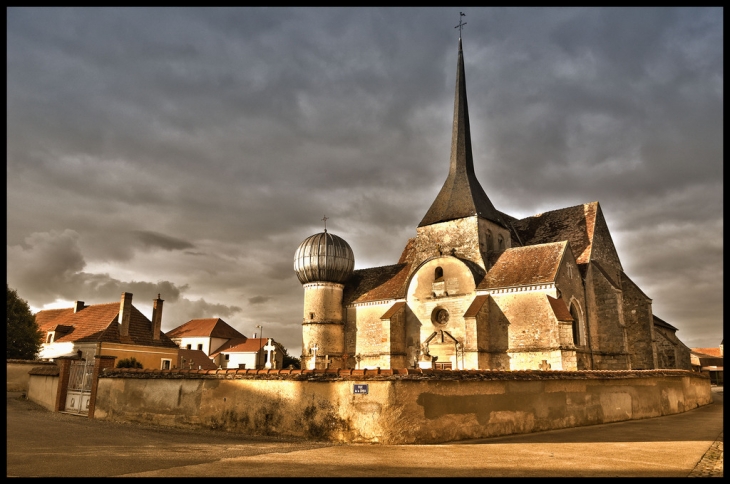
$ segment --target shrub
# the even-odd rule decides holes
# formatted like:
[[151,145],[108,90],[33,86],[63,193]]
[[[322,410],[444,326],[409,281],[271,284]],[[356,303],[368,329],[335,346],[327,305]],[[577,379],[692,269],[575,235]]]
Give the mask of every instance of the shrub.
[[119,360],[117,363],[116,368],[143,368],[143,365],[133,357]]

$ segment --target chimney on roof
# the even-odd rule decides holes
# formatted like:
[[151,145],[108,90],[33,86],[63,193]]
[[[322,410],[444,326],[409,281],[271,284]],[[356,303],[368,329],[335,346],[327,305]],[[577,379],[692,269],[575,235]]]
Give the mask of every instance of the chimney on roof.
[[120,335],[124,337],[129,337],[129,332],[130,322],[132,307],[132,293],[124,292],[121,296],[120,307],[118,319],[121,326],[120,331]]
[[74,313],[76,313],[83,309],[84,309],[84,301],[75,301],[74,306]]
[[152,328],[152,337],[153,341],[157,341],[160,339],[161,325],[162,310],[164,301],[160,298],[160,294],[158,294],[157,299],[153,300]]

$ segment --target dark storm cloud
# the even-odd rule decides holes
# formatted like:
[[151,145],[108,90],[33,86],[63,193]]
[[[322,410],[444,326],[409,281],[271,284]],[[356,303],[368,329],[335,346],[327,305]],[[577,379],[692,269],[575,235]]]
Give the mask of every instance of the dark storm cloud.
[[164,250],[180,250],[184,249],[195,248],[194,245],[186,241],[155,232],[147,231],[135,231],[135,233],[143,245],[150,247],[158,247]]
[[[394,263],[444,181],[448,170],[456,62],[458,9],[439,8],[9,8],[7,19],[7,70],[8,282],[37,306],[61,299],[117,298],[127,281],[169,281],[163,324],[219,314],[247,333],[260,322],[282,333],[273,336],[294,346],[301,344],[301,288],[291,268],[295,249],[305,237],[322,230],[322,215],[330,217],[327,228],[345,238],[355,251],[357,268]],[[704,347],[714,344],[705,328],[722,319],[722,298],[715,288],[722,287],[723,10],[719,8],[469,8],[463,40],[475,167],[479,179],[497,208],[518,217],[599,200],[628,274],[648,292],[660,317],[679,328],[683,339],[702,334]],[[144,283],[134,301],[151,301],[157,294],[156,283]],[[702,320],[691,317],[696,301],[702,301]],[[256,297],[274,298],[255,305]]]
[[63,232],[35,233],[26,239],[24,246],[17,245],[8,247],[8,279],[19,292],[24,294],[30,305],[38,306],[58,300],[76,300],[83,299],[86,303],[92,304],[117,300],[122,292],[132,292],[150,300],[158,293],[164,294],[167,299],[174,301],[180,296],[180,288],[168,281],[151,282],[137,281],[123,282],[103,273],[88,273],[83,271],[86,265],[78,244],[79,235],[73,231],[67,230]]

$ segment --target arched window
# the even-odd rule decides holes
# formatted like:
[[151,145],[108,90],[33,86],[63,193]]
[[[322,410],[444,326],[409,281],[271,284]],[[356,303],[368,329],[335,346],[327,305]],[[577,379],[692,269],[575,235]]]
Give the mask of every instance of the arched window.
[[442,267],[436,267],[434,277],[437,282],[443,279],[443,271]]
[[504,251],[505,249],[504,240],[502,235],[500,234],[499,234],[497,239],[498,241],[498,250],[500,251]]
[[493,239],[492,232],[489,230],[487,230],[487,252],[491,252],[494,250],[493,243]]
[[572,332],[573,340],[575,346],[581,346],[580,337],[580,333],[579,329],[580,325],[580,321],[579,312],[577,308],[575,303],[572,303],[570,307],[570,313],[573,318],[572,328]]

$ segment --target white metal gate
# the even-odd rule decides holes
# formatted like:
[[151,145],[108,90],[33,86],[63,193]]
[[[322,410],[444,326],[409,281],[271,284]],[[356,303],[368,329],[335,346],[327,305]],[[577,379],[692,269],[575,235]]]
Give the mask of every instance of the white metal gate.
[[68,413],[84,414],[88,414],[88,410],[91,390],[92,379],[92,375],[94,367],[93,362],[81,361],[75,361],[71,363],[66,402],[64,411]]

